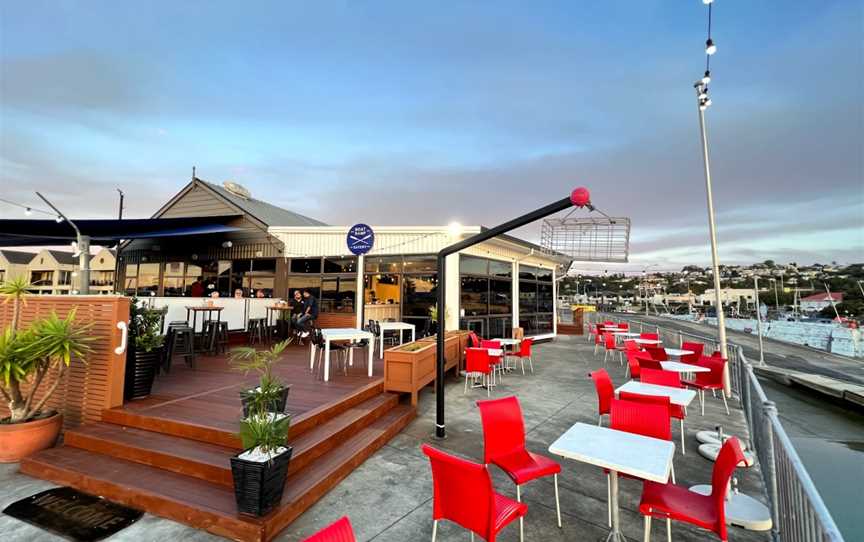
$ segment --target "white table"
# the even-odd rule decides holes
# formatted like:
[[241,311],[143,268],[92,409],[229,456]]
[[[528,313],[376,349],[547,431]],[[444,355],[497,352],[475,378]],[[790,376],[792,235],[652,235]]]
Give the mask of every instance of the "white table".
[[[372,378],[373,368],[374,335],[370,332],[354,328],[333,328],[331,329],[322,329],[322,334],[325,341],[324,358],[324,382],[329,381],[329,367],[330,365],[331,341],[353,341],[365,339],[369,341],[368,356],[368,376]],[[317,348],[313,342],[310,346],[310,370],[314,369],[314,360]],[[349,351],[349,364],[353,364],[353,347]]]
[[654,345],[658,345],[662,343],[662,340],[648,339],[637,338],[632,340],[638,344]]
[[695,354],[695,352],[688,350],[682,349],[668,348],[664,349],[668,356],[678,357]]
[[672,361],[660,361],[663,370],[680,373],[689,373],[710,372],[710,368],[700,366],[696,365]]
[[522,341],[520,339],[510,338],[501,338],[497,339],[490,339],[496,341],[503,346],[513,346],[521,344]]
[[549,448],[550,453],[610,470],[612,528],[606,540],[625,541],[620,529],[618,502],[618,472],[659,483],[666,483],[670,473],[675,447],[673,442],[583,423],[576,423],[555,441]]
[[404,322],[387,322],[383,321],[378,324],[381,332],[379,339],[380,344],[379,351],[381,357],[383,358],[384,344],[384,331],[399,330],[399,345],[403,343],[402,339],[404,330],[411,330],[411,340],[412,342],[416,340],[416,325]]
[[669,397],[672,404],[684,407],[688,406],[696,396],[696,392],[693,390],[640,382],[632,380],[626,383],[615,390],[616,394],[622,391],[646,395],[661,396],[665,396]]
[[608,333],[616,336],[629,337],[638,337],[642,334],[638,333],[625,331],[612,331]]

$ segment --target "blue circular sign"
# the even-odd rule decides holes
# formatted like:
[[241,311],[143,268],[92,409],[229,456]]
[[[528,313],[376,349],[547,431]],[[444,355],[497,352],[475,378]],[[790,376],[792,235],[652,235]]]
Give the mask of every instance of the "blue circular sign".
[[365,224],[356,224],[349,229],[347,236],[347,245],[349,250],[356,255],[361,255],[367,253],[372,249],[374,242],[374,233],[371,227]]

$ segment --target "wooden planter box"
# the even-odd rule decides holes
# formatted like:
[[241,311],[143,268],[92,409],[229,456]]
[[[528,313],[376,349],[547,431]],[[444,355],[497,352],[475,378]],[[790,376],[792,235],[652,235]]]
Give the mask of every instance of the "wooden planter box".
[[[410,393],[412,405],[416,406],[419,390],[435,380],[436,374],[436,338],[432,336],[391,348],[384,352],[384,386],[386,391]],[[468,333],[463,331],[449,331],[445,337],[445,372],[454,369],[459,370],[464,359],[464,352],[468,342]]]

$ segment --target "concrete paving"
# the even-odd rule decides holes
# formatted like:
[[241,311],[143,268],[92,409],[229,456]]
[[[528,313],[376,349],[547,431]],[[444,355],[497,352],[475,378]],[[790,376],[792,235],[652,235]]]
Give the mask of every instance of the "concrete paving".
[[[447,385],[447,440],[433,440],[435,398],[431,386],[421,393],[418,418],[286,529],[277,540],[298,542],[341,516],[349,514],[359,541],[396,542],[431,539],[432,481],[428,461],[418,448],[424,442],[479,462],[483,456],[482,431],[475,400],[487,397],[484,390],[473,390],[463,396],[463,383],[452,378]],[[528,445],[530,450],[548,455],[548,446],[575,422],[597,423],[597,399],[588,372],[604,365],[602,353],[595,358],[592,347],[581,337],[560,337],[554,342],[536,346],[534,375],[510,374],[492,396],[518,395],[524,411]],[[554,492],[551,478],[536,480],[523,487],[523,499],[530,508],[525,523],[525,540],[545,542],[606,539],[606,479],[600,469],[558,457],[563,467],[560,482],[563,529],[556,527]],[[727,416],[719,399],[708,398],[705,417],[700,416],[695,401],[685,422],[687,455],[676,452],[674,462],[678,484],[686,486],[709,483],[713,464],[696,453],[695,432],[722,424],[728,433],[747,435],[744,418],[734,401],[730,401],[732,416]],[[170,521],[146,515],[140,522],[108,539],[112,541],[220,540],[215,537]],[[632,480],[620,481],[621,518],[625,535],[632,540],[642,540],[643,519],[637,510],[642,483]],[[0,467],[0,505],[5,505],[52,485],[18,474],[14,465]],[[6,516],[0,516],[0,532],[6,542],[60,539]],[[765,502],[758,467],[737,470],[740,490]],[[673,523],[673,540],[716,540],[713,534],[678,523]],[[453,524],[443,521],[438,530],[438,541],[468,540],[467,532]],[[495,489],[515,498],[515,486],[499,469],[491,467]],[[764,541],[770,538],[764,533],[754,533],[731,527],[731,540]],[[625,383],[624,370],[616,361],[606,366],[616,386]],[[505,542],[518,540],[518,523],[505,528],[498,539]],[[665,540],[665,527],[662,521],[654,521],[653,539]],[[678,426],[673,426],[673,437],[679,441]]]

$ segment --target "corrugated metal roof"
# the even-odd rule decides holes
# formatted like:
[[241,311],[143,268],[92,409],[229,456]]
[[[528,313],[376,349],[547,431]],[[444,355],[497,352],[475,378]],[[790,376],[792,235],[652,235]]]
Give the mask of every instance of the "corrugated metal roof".
[[296,213],[254,198],[247,199],[234,194],[222,186],[199,179],[195,179],[215,191],[221,196],[268,226],[328,226],[324,222]]

